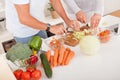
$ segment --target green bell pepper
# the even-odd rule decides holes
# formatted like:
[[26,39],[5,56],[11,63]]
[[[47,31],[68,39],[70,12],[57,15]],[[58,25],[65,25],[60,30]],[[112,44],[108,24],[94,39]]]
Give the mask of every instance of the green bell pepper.
[[32,47],[32,50],[36,50],[37,51],[41,48],[42,42],[42,40],[40,36],[33,36],[30,40],[28,44],[31,49]]

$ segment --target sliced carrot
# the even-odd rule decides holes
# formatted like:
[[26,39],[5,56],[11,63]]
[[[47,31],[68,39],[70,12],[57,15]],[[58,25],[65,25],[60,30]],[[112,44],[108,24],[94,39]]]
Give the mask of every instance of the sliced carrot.
[[56,66],[57,66],[57,62],[59,53],[59,49],[57,48],[55,48],[54,51],[54,60],[53,65]]
[[59,55],[58,60],[58,64],[61,65],[63,59],[65,48],[62,44],[59,50]]
[[65,62],[65,65],[69,64],[70,61],[74,56],[75,55],[73,51],[69,51],[71,52],[69,53]]
[[51,51],[49,49],[46,53],[47,60],[50,62]]
[[64,52],[63,60],[62,61],[62,65],[64,65],[66,59],[70,51],[70,48],[66,48]]

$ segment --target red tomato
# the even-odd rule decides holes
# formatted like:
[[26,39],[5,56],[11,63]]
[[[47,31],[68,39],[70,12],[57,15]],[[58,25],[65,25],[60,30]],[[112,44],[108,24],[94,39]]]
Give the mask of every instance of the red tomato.
[[30,74],[32,75],[31,76],[33,80],[39,80],[41,77],[41,71],[40,70],[36,70]]
[[22,76],[23,70],[22,69],[18,69],[13,72],[17,80],[20,80],[21,78],[21,74]]
[[29,65],[33,65],[38,61],[38,57],[34,55],[31,55],[29,60],[27,61]]
[[30,72],[23,72],[21,76],[21,80],[30,80]]
[[26,71],[31,73],[36,70],[36,67],[31,65],[32,66],[27,66],[26,69]]

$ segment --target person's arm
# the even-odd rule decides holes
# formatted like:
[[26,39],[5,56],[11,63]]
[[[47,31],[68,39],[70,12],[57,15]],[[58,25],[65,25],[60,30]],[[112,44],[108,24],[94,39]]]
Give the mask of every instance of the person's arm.
[[86,14],[82,11],[80,7],[78,7],[78,6],[74,0],[64,0],[65,4],[69,7],[68,10],[70,8],[74,13],[76,17],[76,19],[82,23],[86,23],[87,19]]
[[102,16],[104,12],[104,1],[102,0],[96,0],[95,12],[96,14],[100,14]]
[[60,0],[50,0],[53,6],[56,11],[63,19],[67,24],[70,20],[65,12],[65,11],[62,5]]
[[76,14],[77,12],[81,11],[80,7],[78,7],[78,6],[75,2],[74,0],[64,0],[65,4]]
[[104,5],[103,0],[96,0],[95,4],[96,4],[95,8],[95,12],[93,16],[91,18],[91,26],[92,28],[96,28],[98,26],[102,16],[103,16]]
[[79,25],[78,21],[74,20],[70,20],[67,15],[64,9],[60,0],[50,0],[50,1],[52,4],[57,13],[59,14],[68,26],[76,30],[79,30]]
[[[29,4],[14,4],[17,12],[20,23],[28,26],[35,29],[42,30],[46,30],[47,28],[47,24],[42,22],[38,20],[32,16],[30,14],[30,9]],[[63,25],[55,25],[57,26],[52,25],[50,28],[50,32],[54,33],[55,34],[59,34],[57,35],[62,34],[66,31]]]
[[14,4],[17,12],[18,14],[19,20],[21,23],[22,24],[26,25],[32,28],[42,30],[46,30],[47,28],[46,24],[39,21],[30,15],[30,13],[29,4]]

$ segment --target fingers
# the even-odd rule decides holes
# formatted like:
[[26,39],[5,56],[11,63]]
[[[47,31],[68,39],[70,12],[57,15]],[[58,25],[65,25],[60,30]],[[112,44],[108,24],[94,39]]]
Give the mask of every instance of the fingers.
[[86,16],[78,16],[77,19],[79,21],[82,23],[86,23],[87,21],[87,20]]
[[102,16],[98,14],[94,14],[91,19],[91,26],[92,28],[96,28],[99,24],[101,17]]
[[81,22],[82,23],[86,23],[87,19],[86,15],[81,9],[80,11],[76,13],[76,16],[77,20]]
[[58,35],[61,35],[67,32],[65,28],[62,26],[60,26],[58,30]]
[[92,20],[91,22],[91,26],[92,28],[96,28],[98,25],[100,20]]
[[54,27],[54,31],[56,33],[54,34],[61,35],[67,32],[63,25],[58,25]]
[[75,20],[71,20],[70,24],[69,22],[69,27],[71,27],[73,29],[78,31],[80,27],[80,26],[79,22]]

